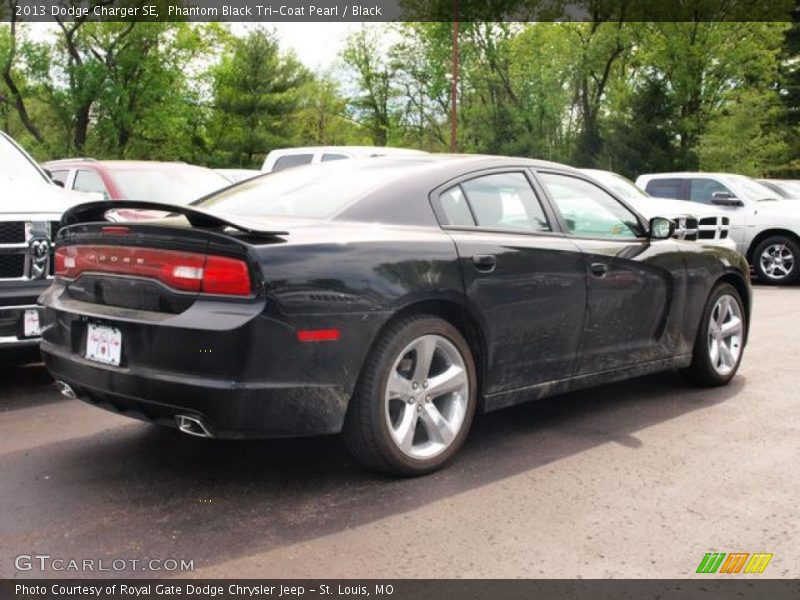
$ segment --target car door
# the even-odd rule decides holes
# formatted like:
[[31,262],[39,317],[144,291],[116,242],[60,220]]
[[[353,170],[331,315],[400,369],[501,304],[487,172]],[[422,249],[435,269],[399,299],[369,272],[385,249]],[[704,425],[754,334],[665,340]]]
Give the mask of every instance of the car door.
[[635,214],[616,198],[596,184],[581,177],[566,173],[541,171],[537,175],[557,212],[561,225],[582,252],[587,290],[587,308],[576,373],[582,375],[602,372],[671,357],[677,349],[680,331],[675,313],[685,286],[684,268],[677,242],[673,240],[651,241],[644,234],[644,227]]
[[469,305],[481,321],[485,337],[487,355],[484,362],[483,392],[490,394],[562,379],[572,375],[584,316],[586,297],[582,258],[578,247],[563,235],[553,231],[553,214],[545,209],[534,191],[529,174],[524,168],[474,174],[434,192],[433,200],[440,222],[456,244]]
[[[730,219],[729,235],[734,241],[740,250],[747,247],[745,243],[747,218],[746,199],[739,197],[735,191],[716,178],[710,177],[693,177],[688,181],[689,187],[689,201],[711,205],[717,211]],[[741,200],[742,206],[716,204],[712,202],[714,192],[724,192],[730,195],[731,199]]]

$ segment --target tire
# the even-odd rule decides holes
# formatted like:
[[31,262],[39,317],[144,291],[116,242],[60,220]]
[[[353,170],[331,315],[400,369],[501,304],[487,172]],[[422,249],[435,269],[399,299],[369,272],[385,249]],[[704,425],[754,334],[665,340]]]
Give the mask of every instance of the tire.
[[747,316],[739,292],[731,284],[721,283],[713,288],[704,308],[693,351],[693,357],[691,365],[681,372],[694,383],[707,386],[724,386],[735,376],[741,361],[746,338],[747,326]]
[[420,476],[437,470],[450,460],[466,439],[475,413],[477,400],[477,381],[474,360],[469,345],[457,329],[448,322],[434,316],[420,315],[406,318],[390,326],[374,345],[365,362],[358,385],[349,407],[343,433],[345,442],[356,459],[368,468],[403,476]]
[[774,236],[767,238],[758,244],[752,255],[752,263],[759,280],[765,283],[776,285],[788,285],[797,281],[800,274],[800,247],[794,239],[784,236]]

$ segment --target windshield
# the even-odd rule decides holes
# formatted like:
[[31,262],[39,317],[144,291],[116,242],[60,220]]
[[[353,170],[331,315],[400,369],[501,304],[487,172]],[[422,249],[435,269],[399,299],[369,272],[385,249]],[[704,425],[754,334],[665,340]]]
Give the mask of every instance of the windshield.
[[269,216],[329,219],[355,201],[361,199],[380,186],[406,175],[408,171],[418,168],[424,161],[373,158],[342,161],[333,161],[325,164],[299,167],[274,173],[245,182],[197,203],[201,208],[217,210],[224,213],[250,216]]
[[152,168],[110,169],[112,177],[125,199],[142,200],[172,204],[185,205],[210,193],[230,185],[230,181],[221,175],[209,169],[188,166],[184,168],[170,167],[158,170]]
[[638,188],[633,182],[626,178],[613,172],[591,169],[583,171],[616,193],[626,199],[639,199],[645,197],[649,197],[647,193]]
[[39,185],[43,183],[49,183],[48,180],[36,165],[34,161],[19,147],[14,143],[4,134],[0,133],[0,174],[6,178],[15,182],[32,183]]
[[731,178],[738,186],[742,188],[749,199],[759,201],[768,200],[778,200],[778,194],[766,186],[748,177],[736,175],[731,176]]
[[775,185],[781,189],[786,194],[788,199],[800,199],[800,183],[795,182],[791,181],[772,181],[773,185]]

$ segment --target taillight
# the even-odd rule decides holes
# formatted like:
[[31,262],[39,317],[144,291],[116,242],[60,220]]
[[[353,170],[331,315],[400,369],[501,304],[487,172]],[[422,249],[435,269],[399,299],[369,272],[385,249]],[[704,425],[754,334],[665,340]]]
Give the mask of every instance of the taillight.
[[171,250],[116,246],[99,246],[68,246],[57,248],[55,255],[55,273],[58,278],[74,279],[83,273],[91,272],[133,276],[157,280],[176,290],[221,295],[248,296],[252,292],[248,264],[243,260],[226,257]]

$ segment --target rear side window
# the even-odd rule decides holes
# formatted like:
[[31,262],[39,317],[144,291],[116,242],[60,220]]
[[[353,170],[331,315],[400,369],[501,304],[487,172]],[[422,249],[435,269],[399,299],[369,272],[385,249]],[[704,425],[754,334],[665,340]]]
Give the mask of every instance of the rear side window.
[[456,226],[473,227],[475,223],[465,197],[459,185],[455,186],[440,195],[439,201],[448,225]]
[[103,194],[104,198],[108,198],[108,195],[106,187],[101,177],[96,171],[90,170],[78,170],[75,177],[73,188],[78,191]]
[[327,153],[322,155],[321,161],[324,162],[339,160],[347,159],[348,157],[343,154]]
[[448,225],[475,227],[497,230],[506,230],[533,233],[551,231],[550,227],[540,204],[525,175],[519,172],[487,175],[466,181],[443,193],[439,201]]
[[689,200],[706,204],[711,204],[712,196],[714,192],[731,192],[728,188],[716,180],[705,178],[695,178],[690,180],[690,187]]
[[273,171],[278,171],[311,163],[313,158],[313,154],[294,154],[282,156],[277,159],[273,167]]
[[656,179],[648,181],[645,189],[651,196],[663,198],[678,199],[682,200],[686,199],[684,191],[684,180],[680,179],[671,178],[669,179]]

